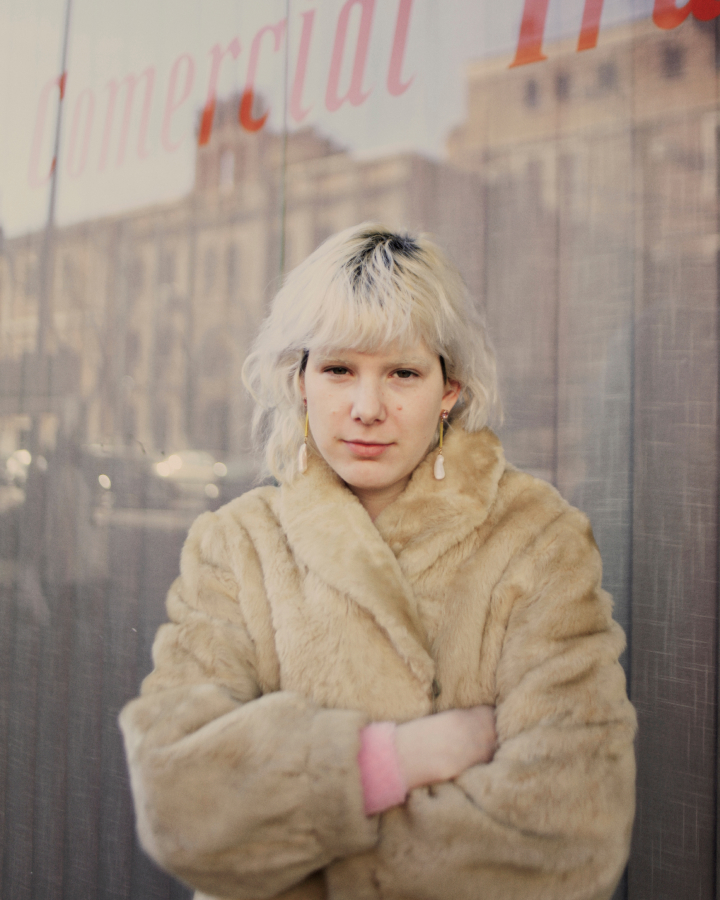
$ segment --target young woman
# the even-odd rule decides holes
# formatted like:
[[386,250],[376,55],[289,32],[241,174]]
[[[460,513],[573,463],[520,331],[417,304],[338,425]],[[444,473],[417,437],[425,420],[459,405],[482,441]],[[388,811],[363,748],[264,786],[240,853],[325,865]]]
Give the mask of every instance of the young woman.
[[257,400],[256,426],[264,440],[267,464],[280,486],[260,487],[195,521],[183,550],[180,575],[168,595],[169,624],[160,627],[154,647],[154,670],[121,715],[142,844],[156,861],[206,896],[225,898],[436,900],[597,900],[610,897],[627,859],[634,806],[634,717],[618,660],[625,638],[611,617],[611,598],[601,590],[601,563],[588,521],[550,486],[508,465],[497,437],[484,426],[496,403],[493,358],[481,323],[458,274],[431,242],[364,224],[332,237],[286,278],[245,367],[246,382]]

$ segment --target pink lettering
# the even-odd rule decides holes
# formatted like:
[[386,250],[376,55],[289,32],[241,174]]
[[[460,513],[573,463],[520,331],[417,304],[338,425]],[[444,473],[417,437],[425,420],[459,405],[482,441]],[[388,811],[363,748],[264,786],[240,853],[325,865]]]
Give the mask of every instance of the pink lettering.
[[[363,92],[362,85],[368,50],[375,0],[347,0],[340,12],[335,37],[326,94],[326,106],[329,111],[337,111],[346,100],[356,107],[367,99],[371,91]],[[356,4],[361,6],[361,17],[350,85],[344,97],[338,95],[339,82],[346,41],[349,19],[352,9]]]
[[263,27],[258,31],[253,40],[251,47],[246,87],[242,97],[239,112],[239,122],[248,131],[253,132],[258,131],[264,126],[269,114],[269,109],[259,118],[253,117],[253,106],[258,62],[261,42],[264,35],[269,32],[274,35],[274,52],[279,51],[286,26],[286,20],[284,19],[275,24]]
[[405,52],[411,11],[413,0],[400,0],[387,79],[387,90],[393,96],[399,96],[407,90],[414,79],[414,75],[405,82],[401,82],[401,73]]
[[315,13],[314,9],[302,13],[303,24],[289,108],[291,115],[296,122],[303,121],[312,107],[302,108],[302,97],[306,74],[310,43]]
[[[67,168],[71,177],[75,178],[80,176],[84,170],[87,160],[94,114],[95,102],[94,93],[89,87],[80,93],[75,104],[69,142]],[[78,142],[83,114],[85,118],[84,129],[78,154]]]
[[49,169],[45,174],[40,174],[41,157],[43,146],[43,138],[45,134],[47,113],[50,95],[56,87],[59,92],[59,101],[63,100],[65,91],[67,72],[49,80],[43,87],[40,94],[31,149],[28,179],[31,187],[38,188],[46,184],[49,180],[56,166],[56,158],[52,158]]
[[233,59],[237,59],[241,51],[239,39],[235,36],[226,49],[222,50],[219,43],[214,46],[211,51],[213,57],[206,103],[202,115],[198,139],[198,145],[202,146],[208,143],[211,134],[216,103],[216,92],[221,62],[227,53],[231,53]]
[[[193,84],[195,67],[193,58],[185,52],[176,59],[171,70],[167,96],[163,117],[161,132],[161,143],[166,151],[173,152],[178,149],[183,140],[172,141],[170,132],[173,116],[188,98]],[[180,96],[176,96],[180,69],[183,64],[185,69],[183,86]]]
[[145,92],[138,134],[137,156],[142,159],[149,155],[146,145],[155,77],[155,68],[151,66],[144,70],[139,77],[129,73],[120,84],[113,78],[108,83],[108,103],[99,162],[99,171],[104,170],[108,159],[114,119],[116,101],[119,87],[125,86],[125,104],[123,118],[121,124],[116,165],[121,166],[124,160],[128,135],[130,127],[133,102],[137,83],[143,78],[145,82]]
[[653,22],[661,29],[670,30],[679,26],[691,13],[697,21],[709,21],[720,16],[720,0],[691,0],[680,8],[676,8],[674,0],[655,0],[653,15]]

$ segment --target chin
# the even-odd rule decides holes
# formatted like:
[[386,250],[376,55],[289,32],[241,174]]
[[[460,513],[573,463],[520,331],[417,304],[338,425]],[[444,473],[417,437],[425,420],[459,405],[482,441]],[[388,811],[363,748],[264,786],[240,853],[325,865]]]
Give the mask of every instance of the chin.
[[382,491],[391,488],[406,477],[401,474],[395,475],[391,475],[376,473],[353,473],[347,472],[346,476],[340,475],[344,482],[352,489],[368,491]]
[[337,467],[331,466],[341,479],[351,486],[364,487],[373,487],[388,480],[388,478],[379,472],[376,467],[374,472],[368,462],[358,462],[350,464],[342,465]]
[[355,488],[363,490],[381,490],[394,482],[384,479],[356,477],[350,474],[342,480],[351,488]]

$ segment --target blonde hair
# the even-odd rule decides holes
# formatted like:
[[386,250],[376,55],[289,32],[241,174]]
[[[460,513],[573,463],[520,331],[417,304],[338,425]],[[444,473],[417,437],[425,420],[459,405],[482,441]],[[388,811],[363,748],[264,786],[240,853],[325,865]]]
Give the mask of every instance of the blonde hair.
[[256,402],[253,418],[253,435],[264,448],[267,470],[281,482],[295,477],[297,453],[302,442],[305,415],[299,380],[309,350],[350,349],[371,353],[392,342],[409,347],[421,339],[442,361],[446,378],[458,381],[463,389],[450,417],[468,431],[480,431],[495,412],[499,415],[495,358],[480,314],[471,301],[460,273],[427,237],[392,232],[378,224],[364,223],[331,236],[288,275],[274,300],[243,367],[243,381]]

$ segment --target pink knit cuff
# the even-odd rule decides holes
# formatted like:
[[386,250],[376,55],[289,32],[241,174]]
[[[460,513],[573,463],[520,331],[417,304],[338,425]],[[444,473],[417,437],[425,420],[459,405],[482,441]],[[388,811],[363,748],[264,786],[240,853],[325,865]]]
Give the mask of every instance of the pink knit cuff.
[[408,786],[402,770],[395,743],[395,733],[396,727],[394,722],[371,723],[360,731],[361,742],[358,759],[364,798],[364,807],[366,815],[373,815],[400,804],[404,801],[408,791]]

